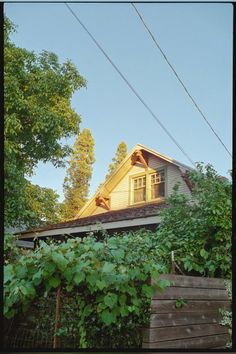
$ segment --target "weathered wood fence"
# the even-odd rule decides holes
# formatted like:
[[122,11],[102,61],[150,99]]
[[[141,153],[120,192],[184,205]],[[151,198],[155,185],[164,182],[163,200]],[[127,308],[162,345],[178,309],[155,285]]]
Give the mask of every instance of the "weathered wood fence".
[[229,335],[227,327],[220,325],[219,321],[221,317],[219,310],[220,308],[229,310],[231,305],[226,292],[223,279],[197,277],[174,275],[162,275],[161,278],[170,280],[173,284],[163,292],[157,291],[154,295],[151,305],[151,316],[149,328],[143,328],[143,348],[180,348],[178,349],[192,348],[196,349],[223,348],[229,339]]

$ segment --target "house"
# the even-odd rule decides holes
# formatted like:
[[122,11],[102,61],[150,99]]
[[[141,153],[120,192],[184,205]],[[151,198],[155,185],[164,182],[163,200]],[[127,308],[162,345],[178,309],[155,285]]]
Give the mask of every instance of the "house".
[[142,227],[152,228],[157,227],[161,220],[159,214],[160,210],[166,206],[166,198],[171,194],[175,184],[179,182],[179,189],[180,193],[191,194],[191,184],[188,178],[188,174],[191,168],[171,158],[157,152],[140,144],[137,144],[112,174],[101,186],[95,194],[84,206],[79,212],[75,219],[69,221],[51,225],[38,229],[25,231],[20,233],[19,238],[27,241],[32,240],[36,237],[41,238],[49,237],[62,238],[66,235],[82,236],[91,231],[98,231],[102,229],[112,232],[135,229]]

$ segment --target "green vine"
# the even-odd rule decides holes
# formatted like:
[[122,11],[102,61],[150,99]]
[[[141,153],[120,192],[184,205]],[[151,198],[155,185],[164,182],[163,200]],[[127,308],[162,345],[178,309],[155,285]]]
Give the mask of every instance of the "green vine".
[[[156,288],[162,289],[171,284],[167,281],[157,280],[162,267],[158,263],[159,253],[146,233],[141,236],[132,234],[115,237],[106,237],[103,242],[98,241],[91,235],[81,240],[80,238],[68,239],[67,242],[46,244],[48,243],[41,241],[35,251],[22,256],[16,264],[9,264],[5,265],[4,277],[5,291],[4,314],[6,318],[10,318],[22,311],[26,311],[35,300],[39,292],[47,297],[60,285],[64,292],[71,294],[76,293],[77,302],[76,309],[78,321],[79,341],[78,347],[86,348],[91,346],[90,333],[94,319],[106,333],[113,325],[119,332],[130,317],[136,321],[129,325],[133,328],[142,326],[148,318],[148,311],[143,309],[149,308],[151,298]],[[66,329],[62,327],[56,332],[59,336],[65,333]],[[150,284],[149,278],[156,279],[156,285]]]

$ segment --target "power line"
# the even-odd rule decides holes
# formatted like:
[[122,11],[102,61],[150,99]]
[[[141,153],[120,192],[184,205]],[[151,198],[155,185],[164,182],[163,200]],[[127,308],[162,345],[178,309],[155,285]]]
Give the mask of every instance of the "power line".
[[161,127],[166,133],[169,137],[174,143],[181,151],[192,165],[195,167],[195,163],[193,161],[176,140],[167,129],[164,125],[157,117],[151,109],[145,102],[122,73],[114,63],[94,37],[89,31],[79,18],[67,3],[65,1],[65,4],[71,13],[76,19],[87,33],[96,45],[104,55],[118,73],[132,91],[136,96],[149,112],[155,120]]
[[219,141],[230,156],[232,157],[231,153],[230,152],[219,136],[214,129],[198,105],[195,100],[189,92],[187,88],[178,74],[170,62],[160,46],[157,42],[154,36],[148,27],[140,13],[133,3],[131,3],[131,4],[135,10],[144,26],[150,35],[155,44],[160,51],[164,58],[167,63],[182,86],[190,99],[207,124]]

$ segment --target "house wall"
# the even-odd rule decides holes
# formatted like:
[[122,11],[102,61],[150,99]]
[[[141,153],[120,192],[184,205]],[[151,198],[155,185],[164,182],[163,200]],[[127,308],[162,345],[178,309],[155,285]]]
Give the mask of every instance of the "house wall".
[[178,167],[174,165],[170,164],[168,164],[167,171],[167,193],[168,197],[172,192],[173,188],[177,182],[178,184],[179,182],[179,193],[184,194],[190,195],[191,193],[186,183],[181,176],[181,173]]
[[111,197],[111,209],[119,209],[127,207],[129,204],[129,186],[130,176],[141,173],[145,173],[145,168],[141,165],[134,165],[132,168],[125,176],[117,185],[113,190],[110,195]]
[[[145,169],[142,164],[137,164],[131,168],[125,176],[114,188],[110,194],[111,200],[111,210],[116,210],[128,207],[131,203],[130,202],[130,177],[137,174],[141,173],[145,173]],[[180,183],[179,192],[190,195],[189,189],[185,182],[181,176],[181,173],[178,167],[151,155],[148,160],[149,170],[155,170],[164,167],[166,172],[166,195],[168,196],[170,195],[175,184],[178,182]],[[105,208],[98,206],[93,213],[94,215],[108,211]]]

